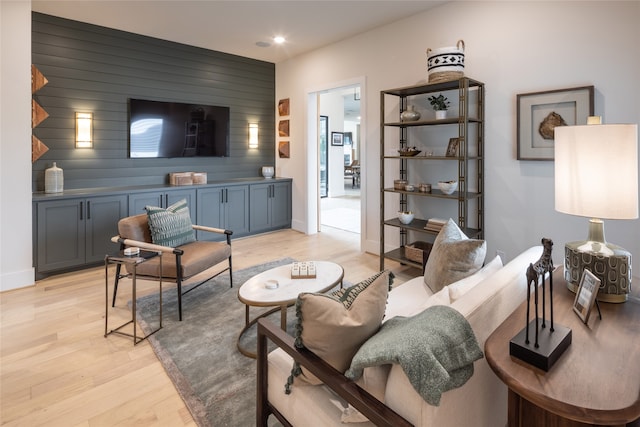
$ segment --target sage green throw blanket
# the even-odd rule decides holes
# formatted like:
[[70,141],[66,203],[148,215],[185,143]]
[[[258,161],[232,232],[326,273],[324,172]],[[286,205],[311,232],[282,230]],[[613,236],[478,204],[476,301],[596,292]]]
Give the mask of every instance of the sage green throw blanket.
[[345,376],[353,380],[359,379],[362,375],[365,367],[389,364],[399,364],[415,389],[427,403],[438,407],[443,392],[462,386],[473,374],[473,362],[482,358],[483,353],[467,320],[457,311],[451,307],[438,305],[430,307],[413,317],[394,317],[385,322],[377,333],[364,343],[353,358],[350,368],[345,372]]

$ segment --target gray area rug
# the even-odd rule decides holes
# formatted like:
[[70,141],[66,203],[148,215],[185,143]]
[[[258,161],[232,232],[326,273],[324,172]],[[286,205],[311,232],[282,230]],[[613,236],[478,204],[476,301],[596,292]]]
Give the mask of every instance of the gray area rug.
[[[174,287],[163,292],[163,328],[148,339],[152,347],[199,426],[255,426],[256,388],[256,360],[244,356],[236,348],[238,334],[244,326],[245,306],[237,298],[238,289],[246,280],[263,271],[295,261],[291,257],[233,272],[234,286],[229,288],[229,276],[225,273],[189,293],[183,297],[183,321],[179,323],[177,312],[177,293]],[[145,333],[156,328],[158,324],[159,297],[155,294],[138,299],[137,314],[139,323]],[[243,342],[248,349],[255,350],[255,326],[244,335]],[[252,307],[250,311],[251,319],[266,310]],[[295,318],[292,306],[288,314],[288,324],[292,324]],[[279,312],[272,314],[274,323],[279,324]]]

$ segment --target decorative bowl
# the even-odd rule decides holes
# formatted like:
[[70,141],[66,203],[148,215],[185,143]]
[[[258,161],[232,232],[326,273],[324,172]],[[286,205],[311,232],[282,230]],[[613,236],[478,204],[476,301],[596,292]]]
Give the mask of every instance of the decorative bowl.
[[406,184],[404,188],[405,191],[411,191],[411,192],[415,191],[415,186],[412,184]]
[[442,192],[443,193],[447,195],[449,195],[453,193],[457,189],[458,185],[458,181],[438,181],[438,186]]
[[398,152],[400,155],[401,156],[406,156],[408,157],[415,156],[421,152],[421,150],[418,150],[414,148],[416,147],[411,147],[413,148],[399,149]]
[[406,225],[410,223],[414,218],[414,213],[410,211],[401,211],[399,212],[398,213],[398,218],[401,223]]

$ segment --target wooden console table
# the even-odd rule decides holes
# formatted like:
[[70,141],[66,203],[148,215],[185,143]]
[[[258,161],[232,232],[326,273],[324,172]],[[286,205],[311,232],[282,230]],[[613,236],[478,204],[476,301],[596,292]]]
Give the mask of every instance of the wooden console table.
[[562,274],[562,267],[554,271],[554,322],[570,328],[573,336],[571,345],[549,371],[545,372],[509,355],[509,342],[525,325],[526,303],[522,304],[485,342],[486,359],[495,373],[509,387],[508,408],[508,427],[527,427],[640,426],[640,292],[635,288],[627,302],[622,304],[600,303],[602,319],[598,318],[595,305],[588,326],[584,324],[572,310],[572,305],[575,295],[568,290]]

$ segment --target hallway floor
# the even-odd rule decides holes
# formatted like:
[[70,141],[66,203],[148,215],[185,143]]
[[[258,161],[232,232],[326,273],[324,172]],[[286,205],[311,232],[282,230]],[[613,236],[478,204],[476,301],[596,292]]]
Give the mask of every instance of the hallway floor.
[[360,188],[351,189],[351,180],[345,180],[345,195],[338,197],[326,197],[321,199],[321,207],[320,220],[322,228],[326,227],[330,227],[358,234],[361,232],[360,208]]

